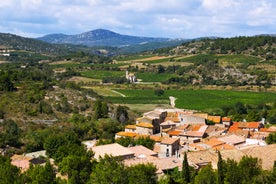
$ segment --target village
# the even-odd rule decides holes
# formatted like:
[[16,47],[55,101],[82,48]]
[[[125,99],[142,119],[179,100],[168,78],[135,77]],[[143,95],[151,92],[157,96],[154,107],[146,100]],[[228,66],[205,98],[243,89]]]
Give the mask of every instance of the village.
[[[276,132],[276,126],[271,126],[267,129],[263,121],[257,122],[232,122],[231,118],[218,116],[212,116],[205,113],[199,113],[195,111],[172,108],[173,109],[155,109],[152,111],[144,113],[142,117],[137,118],[135,123],[126,125],[124,131],[116,133],[115,139],[126,138],[137,139],[141,137],[147,137],[155,141],[153,150],[147,148],[141,145],[131,146],[124,147],[117,143],[96,146],[97,140],[84,141],[83,143],[88,150],[92,150],[94,154],[94,159],[98,160],[106,155],[120,158],[126,166],[151,163],[157,168],[157,175],[161,176],[169,170],[176,168],[181,172],[184,153],[187,153],[188,164],[198,170],[210,163],[214,169],[217,169],[218,155],[218,150],[221,154],[223,159],[231,159],[239,162],[243,156],[248,156],[255,157],[261,160],[261,165],[263,169],[268,170],[272,169],[274,160],[276,160],[276,155],[271,153],[276,153],[276,144],[267,145],[265,141],[269,134]],[[36,165],[45,163],[39,158],[46,157],[46,151],[41,151],[20,155],[15,155],[11,157],[11,163],[24,171],[30,167],[31,163]],[[214,125],[207,125],[206,122],[212,122]]]

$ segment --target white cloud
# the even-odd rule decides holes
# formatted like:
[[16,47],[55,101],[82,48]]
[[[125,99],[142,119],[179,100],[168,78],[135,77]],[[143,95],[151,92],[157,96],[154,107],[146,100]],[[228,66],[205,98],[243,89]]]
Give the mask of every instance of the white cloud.
[[21,33],[25,35],[43,35],[49,33],[61,32],[67,34],[75,34],[99,28],[106,28],[123,34],[127,34],[143,36],[182,37],[195,37],[211,35],[218,36],[231,36],[240,35],[263,31],[264,32],[268,30],[272,33],[276,33],[276,13],[276,2],[273,0],[130,0],[47,0],[7,0],[0,3],[0,32]]

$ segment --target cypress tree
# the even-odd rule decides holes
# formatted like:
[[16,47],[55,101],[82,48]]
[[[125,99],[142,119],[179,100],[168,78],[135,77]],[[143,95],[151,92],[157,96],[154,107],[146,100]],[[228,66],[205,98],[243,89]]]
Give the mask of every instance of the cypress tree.
[[223,166],[223,161],[220,153],[218,150],[218,161],[217,165],[218,179],[218,184],[223,184],[224,183],[224,179]]
[[190,174],[188,161],[187,157],[187,153],[185,152],[182,164],[182,174],[183,180],[187,183],[191,182],[190,181]]

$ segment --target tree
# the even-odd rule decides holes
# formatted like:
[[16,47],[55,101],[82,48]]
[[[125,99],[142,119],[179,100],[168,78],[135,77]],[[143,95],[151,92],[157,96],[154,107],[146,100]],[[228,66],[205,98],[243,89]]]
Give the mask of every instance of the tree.
[[270,133],[266,139],[266,143],[269,144],[271,144],[276,143],[276,133]]
[[128,122],[127,121],[129,120],[127,109],[128,108],[124,106],[120,106],[120,104],[117,108],[116,113],[116,118],[119,122],[124,124]]
[[11,163],[10,158],[6,157],[0,155],[0,178],[1,184],[13,184],[19,183],[20,179],[20,169],[15,166],[11,165]]
[[243,181],[249,182],[252,181],[253,178],[261,174],[261,167],[258,158],[249,157],[247,156],[243,156],[241,160],[238,165],[240,171],[243,177]]
[[224,169],[223,167],[224,163],[221,156],[220,152],[218,152],[218,161],[217,166],[218,178],[218,182],[216,183],[220,184],[224,184]]
[[94,105],[94,119],[96,119],[96,120],[100,118],[102,118],[102,104],[100,100],[97,100]]
[[7,145],[14,146],[19,146],[20,144],[19,140],[20,136],[20,132],[21,132],[17,124],[12,120],[5,120],[2,125],[3,130],[2,131],[0,135],[0,146],[3,147]]
[[127,174],[128,172],[128,184],[155,184],[157,180],[156,171],[156,167],[152,164],[139,164],[137,165],[136,165],[126,168]]
[[166,72],[165,71],[165,69],[163,65],[158,65],[157,72],[158,74]]
[[160,89],[156,89],[155,91],[154,89],[154,94],[158,96],[160,96],[164,95],[164,90]]
[[6,73],[0,73],[0,91],[13,91],[15,90],[14,85],[11,81],[9,75]]
[[101,111],[103,119],[104,118],[106,118],[108,114],[108,106],[106,101],[103,101],[101,107]]
[[54,170],[49,161],[48,161],[45,166],[37,165],[36,166],[32,165],[30,167],[24,174],[24,177],[25,183],[37,184],[42,183],[53,184],[57,183],[55,181],[55,175]]
[[122,162],[118,160],[118,159],[111,156],[105,155],[104,158],[100,158],[99,163],[97,163],[97,164],[93,170],[93,171],[90,176],[90,180],[89,180],[88,184],[111,184],[109,183],[118,184],[128,184],[128,175],[125,173],[127,172]]
[[242,174],[241,174],[239,169],[238,164],[236,161],[229,159],[228,159],[225,164],[226,170],[224,180],[225,184],[240,184],[243,178]]
[[185,152],[182,164],[182,177],[185,182],[188,183],[190,182],[190,173],[188,161],[187,157],[187,153]]
[[80,156],[74,155],[70,155],[66,157],[58,164],[60,172],[64,175],[65,173],[68,177],[69,181],[69,183],[74,184],[84,184],[89,180],[89,176],[91,172],[92,168],[91,158],[87,156]]
[[195,178],[195,182],[193,183],[198,184],[212,184],[216,183],[216,177],[215,173],[212,168],[210,163],[209,165],[208,163],[208,165],[201,169],[198,174]]

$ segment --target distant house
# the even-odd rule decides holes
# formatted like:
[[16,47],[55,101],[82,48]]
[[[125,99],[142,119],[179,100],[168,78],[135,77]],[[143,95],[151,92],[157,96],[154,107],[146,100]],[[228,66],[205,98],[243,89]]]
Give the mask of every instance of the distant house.
[[172,138],[166,137],[168,138],[163,138],[161,142],[160,143],[160,150],[158,155],[160,158],[169,157],[175,156],[178,157],[178,155],[180,147],[180,139],[178,138]]
[[129,147],[128,149],[134,152],[134,156],[138,158],[145,158],[150,156],[157,157],[158,155],[159,154],[141,145],[136,145],[138,146]]
[[235,122],[231,125],[233,126],[230,126],[229,131],[230,133],[234,133],[238,131],[238,130],[247,131],[253,132],[257,132],[262,128],[265,126],[261,123],[257,122]]
[[244,137],[235,135],[235,134],[231,135],[218,138],[218,140],[225,142],[227,144],[235,146],[242,144],[246,142],[246,139]]
[[126,125],[125,128],[125,132],[135,132],[136,130],[136,125]]
[[223,117],[222,120],[221,120],[223,125],[225,125],[225,127],[230,127],[232,124],[232,119],[228,117]]
[[156,173],[158,177],[160,177],[169,171],[170,171],[173,169],[178,168],[178,170],[182,170],[182,160],[180,159],[175,158],[171,157],[165,158],[158,158],[150,156],[150,157],[136,159],[138,158],[136,158],[124,160],[123,164],[124,163],[127,166],[132,166],[140,164],[149,164],[149,163],[153,164],[156,168],[157,169]]
[[45,164],[46,162],[46,160],[42,158],[39,157],[41,153],[44,157],[45,151],[41,151],[43,152],[35,152],[24,155],[18,155],[16,154],[11,157],[11,164],[18,167],[23,172],[29,169],[29,168],[31,164],[38,165]]
[[211,121],[217,124],[220,124],[221,122],[221,116],[212,116],[208,115],[207,120]]
[[91,149],[95,154],[94,153],[94,158],[98,160],[99,160],[101,156],[103,159],[105,155],[110,155],[114,157],[118,157],[122,159],[126,159],[133,158],[134,156],[134,152],[125,147],[120,145],[121,144],[115,143],[114,144],[110,144],[97,146],[91,148]]
[[137,79],[134,73],[129,73],[127,70],[126,72],[126,76],[125,76],[128,81],[130,81],[130,83],[138,82],[137,81]]
[[154,126],[150,123],[145,122],[141,122],[137,124],[136,125],[136,132],[137,134],[148,135],[152,135],[153,133]]
[[138,134],[134,132],[125,132],[121,131],[123,132],[119,132],[115,134],[115,139],[122,138],[120,137],[127,138],[128,137],[133,138],[137,137]]

